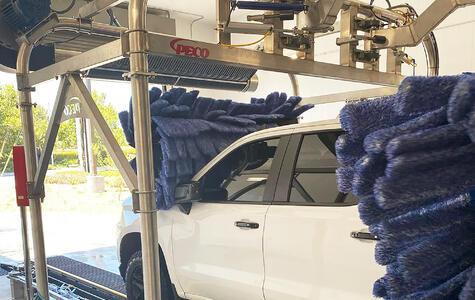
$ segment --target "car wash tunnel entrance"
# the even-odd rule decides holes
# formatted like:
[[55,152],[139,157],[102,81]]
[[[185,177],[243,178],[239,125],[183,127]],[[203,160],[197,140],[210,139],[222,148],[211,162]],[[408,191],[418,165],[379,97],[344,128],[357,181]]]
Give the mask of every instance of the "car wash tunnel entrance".
[[[438,77],[440,66],[439,49],[433,32],[440,23],[458,8],[475,4],[474,0],[435,0],[419,15],[410,4],[390,5],[386,8],[356,0],[284,1],[216,1],[216,27],[217,43],[192,39],[194,20],[190,26],[190,38],[182,38],[157,0],[148,9],[146,0],[115,1],[109,0],[71,1],[71,6],[62,11],[54,10],[53,6],[65,6],[61,1],[1,0],[0,62],[2,69],[16,72],[23,137],[23,144],[13,150],[17,202],[20,210],[24,263],[19,265],[2,265],[10,280],[12,299],[127,299],[125,272],[121,269],[122,276],[63,256],[47,257],[43,227],[42,203],[46,193],[44,182],[61,123],[68,118],[83,117],[89,119],[105,146],[131,194],[131,213],[139,215],[139,229],[135,243],[140,248],[127,251],[127,259],[141,259],[139,277],[142,294],[130,299],[221,299],[217,290],[206,296],[190,282],[188,287],[170,267],[163,269],[164,260],[174,259],[159,241],[159,236],[169,230],[159,228],[157,213],[178,206],[182,215],[189,215],[202,190],[210,187],[212,179],[229,178],[219,189],[207,191],[215,197],[238,199],[242,194],[265,185],[264,202],[270,194],[268,186],[274,185],[272,203],[290,187],[302,195],[302,203],[315,201],[298,180],[310,174],[332,174],[338,206],[351,205],[346,194],[353,193],[360,199],[360,215],[369,231],[348,231],[348,238],[386,242],[386,237],[369,224],[380,224],[372,219],[364,219],[363,198],[345,178],[363,168],[363,162],[345,156],[343,143],[362,143],[371,126],[362,119],[381,114],[378,122],[400,134],[412,128],[426,129],[430,126],[451,126],[450,131],[462,130],[465,137],[453,141],[466,148],[453,150],[470,165],[474,146],[458,123],[463,121],[474,92],[473,76],[469,73],[448,78]],[[128,143],[136,149],[136,158],[129,162],[86,85],[85,80],[125,81],[130,83],[132,97],[129,111],[119,115]],[[49,120],[44,145],[36,145],[33,114],[35,86],[55,78],[60,82]],[[317,105],[339,102],[349,104],[340,112],[341,124],[318,123],[315,128],[328,134],[320,134],[298,125],[301,114]],[[303,97],[299,78],[323,78],[336,81],[371,84],[369,89]],[[435,112],[433,97],[420,97],[428,105],[398,110],[415,93],[415,87],[440,89],[440,103],[461,103],[447,122],[447,109]],[[331,164],[323,166],[299,165],[307,137],[314,133]],[[254,95],[265,90],[258,87],[271,83],[257,76],[262,71],[287,74],[293,95],[278,93]],[[254,93],[250,103],[199,97],[198,92],[176,87]],[[422,44],[426,55],[427,82],[417,77],[406,77],[402,67],[416,68],[415,60],[405,51]],[[316,56],[315,45],[333,33],[339,34],[334,47],[339,55],[338,63],[321,62]],[[214,164],[244,150],[227,174],[210,178]],[[231,195],[226,188],[238,173],[252,183],[245,191]],[[375,295],[390,299],[403,291],[381,282],[375,284]],[[246,232],[254,229],[265,230],[256,221],[232,219],[234,228]],[[261,37],[254,42],[236,43],[237,36]],[[259,293],[280,294],[262,283]],[[385,212],[399,206],[382,203],[379,209]],[[271,163],[264,176],[259,172],[269,159]],[[470,196],[460,196],[456,202],[470,201]],[[163,91],[155,87],[149,91],[149,84],[162,85]],[[423,121],[417,119],[428,112],[433,114]],[[466,190],[454,191],[450,196],[470,190],[468,185]],[[463,260],[467,270],[474,263]],[[172,288],[173,293],[164,295],[165,288]],[[30,232],[34,256],[30,255]],[[444,114],[443,121],[437,121],[437,114]],[[411,293],[420,292],[416,283]],[[237,148],[249,142],[248,149]],[[369,298],[374,288],[368,285]],[[79,111],[68,109],[77,104]],[[272,176],[277,167],[279,176]],[[391,109],[385,104],[395,102]],[[265,139],[277,140],[276,145]],[[174,248],[174,254],[184,250]],[[439,153],[433,157],[445,157]]]

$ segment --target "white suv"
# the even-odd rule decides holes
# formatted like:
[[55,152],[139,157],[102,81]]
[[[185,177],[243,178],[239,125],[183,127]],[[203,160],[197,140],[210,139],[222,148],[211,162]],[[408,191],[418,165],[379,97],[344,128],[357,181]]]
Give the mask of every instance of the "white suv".
[[[336,160],[334,146],[336,139],[342,132],[338,123],[328,121],[287,126],[264,130],[248,135],[235,142],[204,167],[190,183],[177,187],[177,198],[181,190],[198,191],[169,210],[158,213],[162,293],[162,299],[237,299],[241,300],[338,299],[371,299],[373,282],[385,273],[384,268],[375,264],[374,253],[375,237],[371,235],[359,219],[356,197],[338,192],[335,178]],[[118,245],[121,273],[126,282],[129,299],[143,299],[140,248],[140,223],[137,215],[132,212],[132,203],[129,199],[124,202]]]

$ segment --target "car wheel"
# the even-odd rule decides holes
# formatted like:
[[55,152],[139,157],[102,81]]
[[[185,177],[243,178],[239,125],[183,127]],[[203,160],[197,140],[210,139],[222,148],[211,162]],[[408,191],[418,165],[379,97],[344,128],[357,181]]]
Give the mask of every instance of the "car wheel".
[[[136,251],[131,257],[128,262],[125,277],[126,288],[127,294],[127,299],[132,300],[143,300],[144,298],[143,274],[142,267],[142,256],[141,251]],[[161,294],[161,300],[176,300],[180,299],[177,295],[171,283],[166,267],[164,259],[160,258],[160,272]]]

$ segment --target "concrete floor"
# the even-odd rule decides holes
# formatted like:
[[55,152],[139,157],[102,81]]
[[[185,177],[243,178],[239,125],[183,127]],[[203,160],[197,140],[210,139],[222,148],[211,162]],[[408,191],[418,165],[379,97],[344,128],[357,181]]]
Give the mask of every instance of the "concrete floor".
[[[76,260],[114,273],[119,274],[116,250],[116,227],[118,215],[81,214],[68,212],[62,213],[48,212],[43,214],[44,220],[46,252],[48,256],[63,255]],[[22,261],[23,255],[18,213],[0,213],[0,263],[15,264]],[[6,276],[0,276],[0,300],[5,300],[10,299],[10,284]]]

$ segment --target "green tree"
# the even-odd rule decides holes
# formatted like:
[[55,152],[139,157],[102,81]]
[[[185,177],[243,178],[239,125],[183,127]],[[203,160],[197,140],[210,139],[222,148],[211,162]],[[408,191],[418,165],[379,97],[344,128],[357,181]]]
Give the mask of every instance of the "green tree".
[[55,144],[55,148],[58,149],[64,150],[65,149],[76,149],[77,145],[76,134],[76,129],[75,120],[71,119],[61,123],[60,129],[58,130],[58,134],[57,139]]
[[[8,159],[7,171],[12,171],[12,162],[9,158],[13,144],[19,145],[23,144],[22,125],[20,117],[20,111],[17,107],[18,99],[18,93],[12,85],[0,85],[0,174]],[[117,113],[111,104],[105,102],[105,95],[93,91],[92,96],[118,142],[121,147],[129,148],[122,130],[120,124]],[[77,145],[75,120],[71,119],[61,124],[55,144],[55,150],[76,149]],[[47,111],[44,107],[37,105],[33,108],[36,146],[42,148],[44,146],[49,119]],[[95,133],[93,148],[99,166],[114,166],[113,162],[105,147],[101,138]],[[127,154],[132,155],[130,148]]]
[[[110,128],[113,134],[120,146],[126,148],[128,145],[124,134],[120,124],[117,111],[113,107],[110,103],[105,103],[105,94],[99,94],[95,91],[92,91],[92,96],[96,103],[103,116]],[[102,140],[96,131],[93,145],[93,149],[96,159],[98,166],[114,166],[113,161],[108,152]]]
[[[20,115],[20,111],[17,107],[18,101],[18,94],[12,85],[0,85],[0,174],[8,160],[6,171],[12,171],[12,162],[10,157],[12,147],[15,145],[19,145],[23,144],[22,125]],[[35,122],[35,139],[36,145],[41,145],[44,143],[48,121],[47,110],[38,104],[33,110]]]

